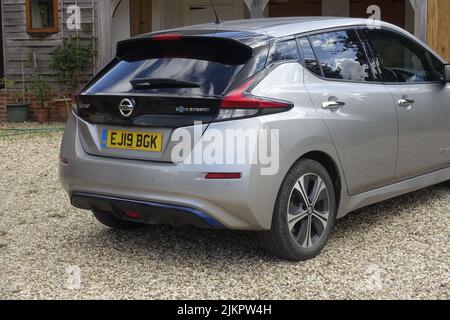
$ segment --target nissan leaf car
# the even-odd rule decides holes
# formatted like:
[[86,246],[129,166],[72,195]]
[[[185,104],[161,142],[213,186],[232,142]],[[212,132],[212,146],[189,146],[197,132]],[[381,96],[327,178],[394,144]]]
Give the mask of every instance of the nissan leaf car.
[[[255,231],[264,247],[276,257],[296,261],[313,258],[322,251],[338,219],[357,209],[450,179],[450,68],[442,58],[414,36],[395,26],[384,22],[374,25],[363,19],[309,17],[297,18],[247,20],[207,24],[147,34],[118,43],[116,56],[77,96],[63,138],[60,156],[60,179],[74,207],[90,211],[104,225],[117,229],[136,229],[148,224],[164,224]],[[196,161],[192,155],[206,153],[208,147],[213,158],[237,158],[248,153],[245,161]],[[266,144],[248,142],[247,132],[267,132]],[[259,153],[267,155],[272,161],[252,161]],[[222,143],[230,132],[234,133],[234,143]]]

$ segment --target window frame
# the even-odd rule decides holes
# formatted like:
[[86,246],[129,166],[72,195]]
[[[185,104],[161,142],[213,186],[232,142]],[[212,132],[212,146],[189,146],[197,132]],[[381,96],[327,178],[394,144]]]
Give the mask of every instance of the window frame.
[[[301,38],[307,38],[310,44],[320,68],[322,76],[319,76],[310,71],[306,66],[303,55],[303,50],[299,47],[301,58],[301,63],[305,69],[309,72],[314,76],[320,79],[325,81],[340,82],[348,83],[369,84],[381,84],[384,82],[377,81],[376,72],[373,68],[370,62],[369,55],[366,48],[364,44],[364,40],[361,36],[359,29],[359,24],[354,26],[349,26],[329,28],[319,30],[305,33],[298,34],[296,35],[297,45]],[[311,41],[311,36],[320,35],[328,33],[337,32],[348,31],[350,30],[354,31],[359,40],[361,48],[364,54],[367,64],[369,68],[370,74],[372,81],[360,81],[341,79],[337,79],[329,78],[325,77],[321,62],[314,47]]]
[[[296,36],[297,45],[299,49],[301,59],[301,63],[303,67],[309,71],[312,74],[320,78],[324,78],[325,80],[325,76],[323,70],[316,53],[312,45],[309,37],[307,36],[298,36],[297,38]],[[308,41],[316,62],[317,62],[319,70],[321,75],[320,76],[311,71],[307,66],[305,60],[305,56],[303,48],[300,44],[301,40],[301,39],[305,39]]]
[[[378,55],[370,40],[366,35],[364,31],[370,29],[366,26],[359,26],[360,33],[360,37],[362,37],[363,41],[367,43],[367,47],[370,51],[370,55],[375,59],[375,65],[376,71],[379,75],[382,82],[387,85],[403,85],[401,86],[410,85],[424,85],[437,84],[441,85],[443,83],[438,80],[429,81],[409,82],[391,82],[383,81],[382,73],[380,69],[382,64]],[[446,62],[432,51],[420,42],[413,38],[408,36],[397,30],[384,26],[374,30],[383,30],[387,31],[412,42],[433,57],[445,64]],[[430,68],[431,63],[427,57],[427,68]]]
[[59,1],[57,0],[53,0],[53,16],[54,26],[45,28],[33,28],[32,26],[31,7],[31,1],[33,0],[26,0],[26,30],[28,34],[55,34],[59,32]]

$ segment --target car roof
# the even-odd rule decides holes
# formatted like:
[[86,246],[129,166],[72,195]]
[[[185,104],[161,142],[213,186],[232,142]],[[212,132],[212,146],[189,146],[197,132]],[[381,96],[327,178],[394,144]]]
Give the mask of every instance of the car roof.
[[[324,29],[361,25],[368,25],[372,20],[356,18],[326,17],[295,17],[273,18],[253,19],[226,21],[219,23],[221,24],[210,23],[184,27],[171,30],[172,31],[185,31],[206,30],[219,32],[222,31],[236,31],[258,33],[264,33],[271,37],[282,37],[297,34],[311,32]],[[404,30],[388,23],[380,22],[384,26],[388,26],[404,32]]]
[[376,21],[377,25],[374,25],[375,21],[370,19],[338,17],[309,16],[307,17],[293,17],[273,18],[251,19],[224,21],[219,24],[211,23],[188,26],[174,29],[150,33],[142,36],[150,36],[163,33],[172,32],[180,32],[184,34],[196,34],[220,36],[237,40],[253,47],[264,42],[256,37],[252,40],[250,40],[252,36],[260,35],[270,38],[281,38],[304,33],[308,33],[328,29],[357,26],[380,27],[390,28],[419,43],[445,63],[444,59],[425,43],[421,40],[415,37],[407,31],[395,25],[381,21]]

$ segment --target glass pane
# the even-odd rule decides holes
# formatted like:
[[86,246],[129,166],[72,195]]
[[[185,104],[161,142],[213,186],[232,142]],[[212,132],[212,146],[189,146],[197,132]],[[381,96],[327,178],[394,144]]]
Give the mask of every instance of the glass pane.
[[54,15],[54,0],[29,0],[30,1],[31,29],[53,28],[55,26]]
[[118,93],[134,91],[131,81],[138,79],[167,79],[176,80],[198,84],[199,88],[147,88],[138,90],[135,92],[154,94],[192,94],[206,96],[222,95],[242,69],[252,58],[252,50],[242,50],[241,45],[218,39],[187,39],[175,41],[160,42],[147,40],[143,43],[132,44],[123,48],[122,59],[107,72],[102,79],[90,88],[89,92],[102,93],[111,92]]
[[442,63],[423,48],[414,42],[398,34],[384,30],[366,30],[368,36],[380,61],[383,80],[386,82],[419,82],[439,80],[439,76],[442,72]]
[[319,64],[318,63],[310,43],[308,39],[305,37],[299,39],[299,45],[301,49],[303,57],[303,60],[305,65],[310,71],[319,76],[322,76]]
[[299,60],[299,54],[297,45],[295,40],[288,40],[290,41],[285,41],[277,43],[275,49],[271,54],[269,58],[270,63],[281,62],[279,61],[295,60]]
[[369,66],[364,52],[362,48],[357,35],[353,29],[347,31],[331,32],[329,33],[311,36],[311,41],[326,78],[347,80],[352,81],[371,81],[371,75]]
[[89,89],[90,92],[102,93],[113,92],[115,93],[134,92],[131,81],[138,79],[168,79],[191,82],[198,84],[201,88],[166,88],[144,89],[135,92],[144,93],[152,93],[193,94],[211,96],[223,94],[230,82],[242,68],[242,66],[221,64],[210,61],[178,58],[156,58],[131,62],[121,61],[98,82]]

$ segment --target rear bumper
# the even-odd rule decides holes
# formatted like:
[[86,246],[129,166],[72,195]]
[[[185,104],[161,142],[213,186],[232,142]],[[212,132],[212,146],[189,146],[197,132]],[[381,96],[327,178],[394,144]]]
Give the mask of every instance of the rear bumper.
[[[61,149],[61,156],[64,160],[59,167],[60,180],[65,190],[72,198],[72,203],[79,208],[89,210],[98,203],[107,207],[118,202],[123,209],[127,204],[132,209],[134,204],[141,205],[148,220],[152,222],[151,212],[158,212],[157,220],[174,224],[174,220],[184,221],[183,213],[191,220],[192,215],[203,222],[208,221],[212,222],[212,227],[217,227],[216,223],[228,229],[259,231],[271,229],[273,212],[278,192],[285,174],[273,176],[262,176],[260,168],[254,165],[236,165],[229,167],[222,165],[200,165],[170,164],[93,156],[87,153],[83,148],[78,132],[78,119],[72,114],[66,126]],[[242,173],[241,179],[231,180],[206,180],[205,175],[209,172],[237,172]],[[246,126],[251,127],[265,125],[260,120],[251,119],[235,124],[241,128]],[[226,130],[232,124],[221,123],[213,125],[216,130]],[[164,212],[171,216],[164,221]],[[92,202],[93,196],[97,200],[91,204],[86,198]],[[171,213],[172,209],[176,211],[175,215]],[[104,198],[99,203],[98,197]],[[211,227],[211,223],[206,222],[207,226]]]
[[[74,207],[85,210],[105,212],[113,214],[117,219],[130,221],[138,223],[149,224],[168,224],[176,226],[192,225],[201,228],[223,228],[222,224],[199,210],[182,206],[135,200],[117,198],[113,197],[80,193],[73,193],[71,196],[71,203]],[[137,213],[139,218],[128,216],[127,212]]]

